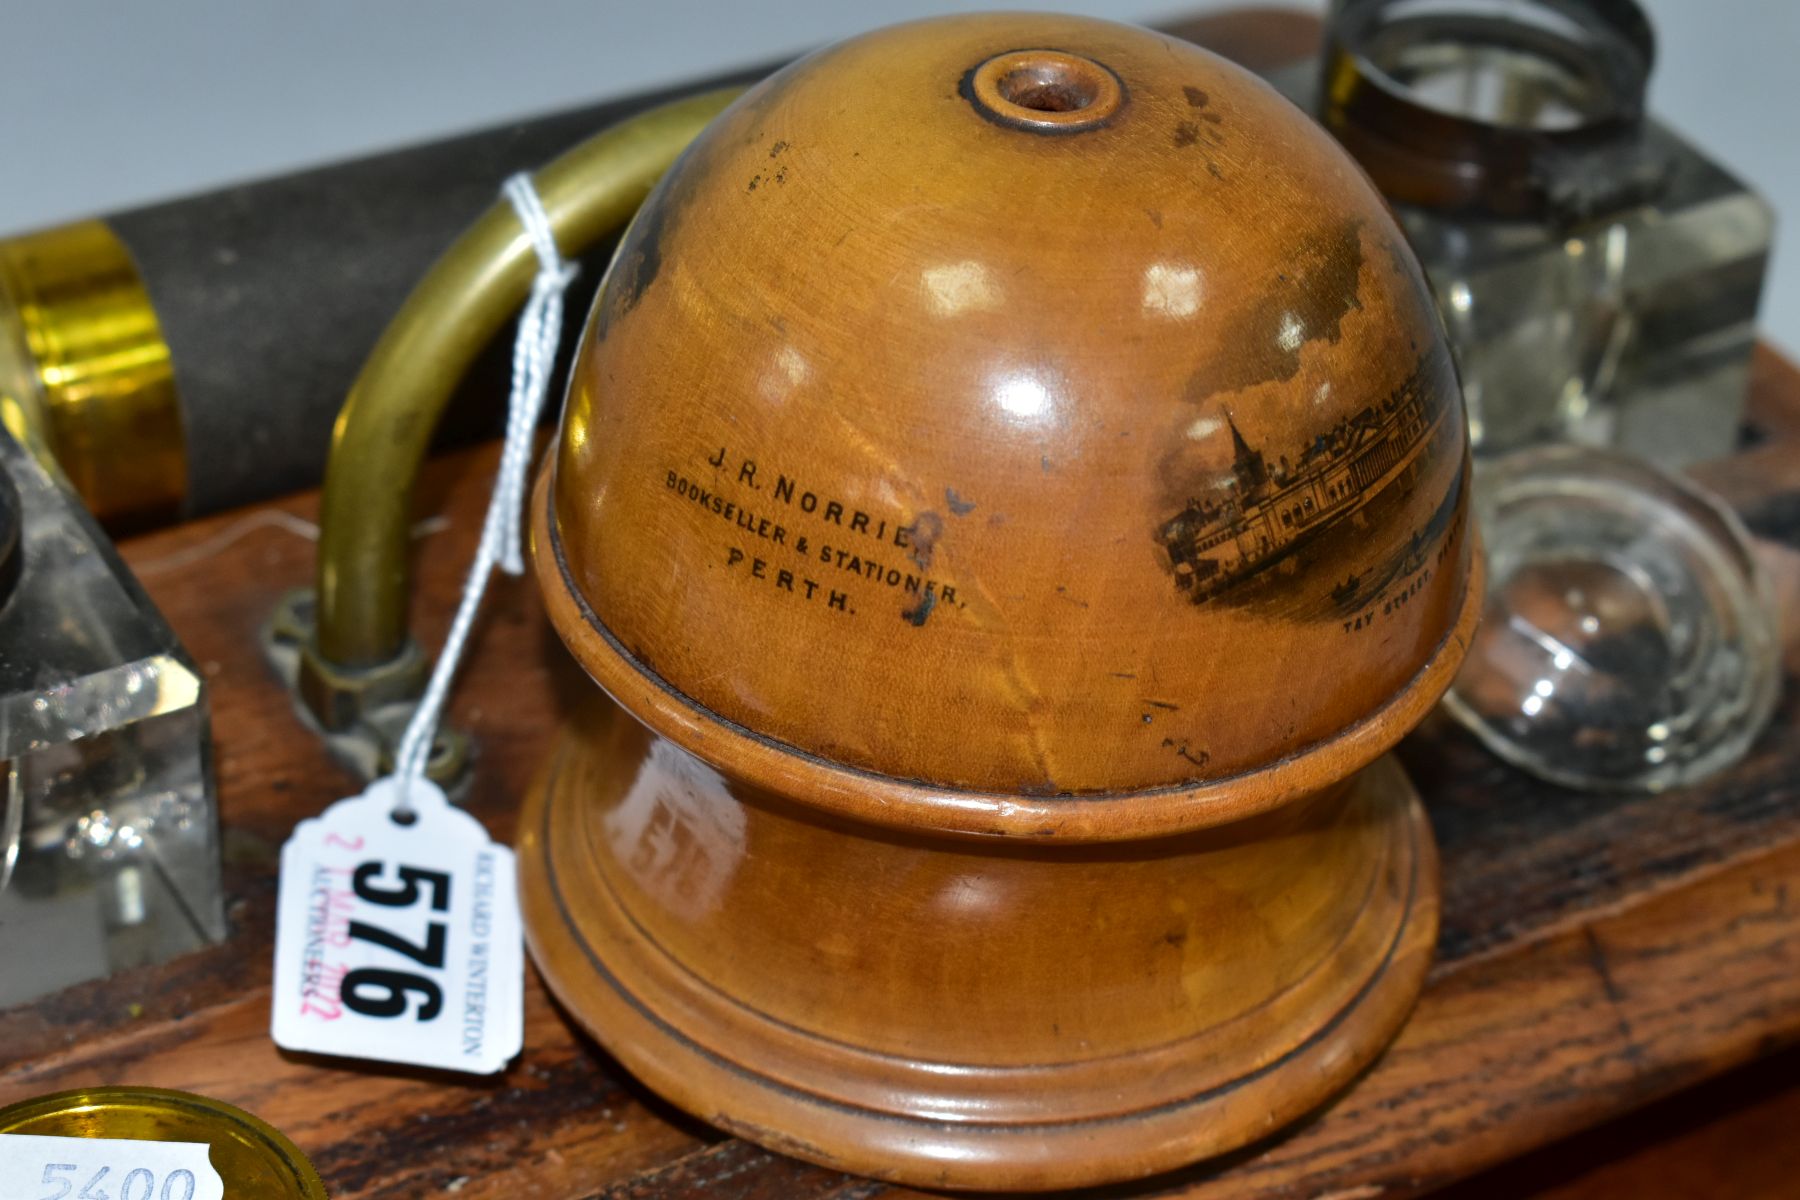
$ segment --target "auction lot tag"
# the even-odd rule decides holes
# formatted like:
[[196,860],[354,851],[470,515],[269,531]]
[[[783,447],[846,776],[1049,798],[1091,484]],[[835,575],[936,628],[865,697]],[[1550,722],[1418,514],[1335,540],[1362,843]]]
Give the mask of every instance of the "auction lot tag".
[[0,1134],[0,1196],[8,1200],[189,1200],[224,1200],[224,1184],[209,1160],[210,1146],[201,1143],[11,1134]]
[[409,784],[410,823],[399,823],[398,780],[384,777],[356,797],[337,802],[319,817],[301,822],[283,849],[279,885],[271,1030],[274,1041],[285,1049],[485,1074],[499,1071],[521,1050],[523,1035],[523,956],[513,851],[491,842],[477,819],[451,806],[437,785],[419,778]]

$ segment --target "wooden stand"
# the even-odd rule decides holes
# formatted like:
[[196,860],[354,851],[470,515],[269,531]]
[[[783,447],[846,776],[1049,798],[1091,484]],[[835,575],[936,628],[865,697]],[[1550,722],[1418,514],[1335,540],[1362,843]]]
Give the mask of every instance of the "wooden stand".
[[1229,1150],[1303,1114],[1359,1073],[1399,1028],[1421,986],[1437,930],[1437,859],[1417,796],[1391,758],[1363,772],[1349,789],[1205,834],[1104,846],[1038,847],[901,835],[821,817],[767,793],[736,789],[602,699],[560,747],[521,815],[519,846],[527,928],[544,976],[590,1031],[657,1092],[763,1144],[855,1172],[941,1186],[1038,1190],[1155,1173]]
[[[1758,447],[1700,474],[1748,518],[1787,605],[1784,639],[1790,683],[1771,729],[1742,764],[1701,788],[1645,798],[1580,795],[1537,784],[1495,761],[1456,727],[1432,722],[1401,745],[1401,757],[1423,797],[1441,853],[1444,904],[1436,958],[1419,1002],[1395,1041],[1348,1090],[1308,1120],[1241,1153],[1117,1193],[1211,1200],[1290,1200],[1295,1194],[1415,1197],[1800,1042],[1800,834],[1800,691],[1792,682],[1800,651],[1800,371],[1766,351],[1758,359],[1751,402]],[[357,787],[297,725],[289,698],[256,655],[256,632],[285,590],[311,578],[314,544],[292,530],[317,511],[311,494],[131,540],[124,554],[212,682],[233,937],[211,950],[0,1012],[0,1104],[80,1085],[133,1084],[195,1090],[246,1108],[289,1134],[317,1165],[335,1200],[411,1200],[455,1186],[458,1200],[888,1200],[913,1193],[780,1156],[690,1119],[656,1097],[579,1032],[528,974],[526,1052],[505,1076],[489,1080],[405,1073],[281,1054],[267,1036],[275,854],[296,823]],[[534,585],[517,580],[496,587],[449,716],[483,747],[469,806],[497,837],[518,843],[520,805],[551,751],[556,729],[594,694],[546,623]],[[491,449],[449,457],[430,468],[418,512],[448,518],[449,530],[420,538],[416,629],[429,646],[441,642],[478,532],[496,457]],[[1506,1200],[1533,1195],[1512,1177]]]
[[[1784,596],[1787,691],[1772,726],[1744,762],[1702,787],[1652,797],[1579,795],[1535,783],[1494,760],[1456,728],[1433,721],[1402,744],[1400,755],[1424,799],[1442,859],[1442,920],[1435,961],[1417,1007],[1391,1046],[1344,1093],[1296,1126],[1226,1158],[1108,1194],[1218,1200],[1419,1196],[1800,1042],[1800,686],[1800,371],[1767,351],[1757,361],[1751,401],[1755,448],[1697,473],[1746,517]],[[293,531],[317,513],[310,494],[132,539],[122,551],[208,676],[213,697],[232,937],[218,947],[0,1012],[0,1105],[70,1087],[123,1083],[197,1090],[245,1108],[287,1132],[318,1167],[335,1200],[408,1200],[450,1192],[462,1200],[893,1200],[916,1193],[781,1156],[687,1117],[656,1097],[580,1032],[529,973],[525,1054],[502,1078],[482,1079],[401,1072],[281,1054],[267,1038],[275,856],[294,825],[357,787],[304,731],[257,653],[257,631],[285,590],[311,582],[315,544]],[[521,805],[561,726],[593,693],[550,629],[532,583],[496,585],[449,714],[482,747],[469,807],[497,838],[518,842]],[[427,647],[440,644],[480,527],[496,456],[491,449],[447,457],[430,468],[417,510],[449,525],[420,539],[414,628]],[[1712,1194],[1737,1196],[1755,1164],[1744,1154],[1719,1160]],[[1538,1195],[1531,1178],[1507,1177],[1506,1200]]]

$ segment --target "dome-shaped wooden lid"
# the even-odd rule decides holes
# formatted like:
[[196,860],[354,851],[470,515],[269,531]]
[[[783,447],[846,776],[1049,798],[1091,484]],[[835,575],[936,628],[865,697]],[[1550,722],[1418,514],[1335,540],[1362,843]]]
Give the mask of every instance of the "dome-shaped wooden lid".
[[1300,112],[1248,73],[1196,47],[1137,28],[1062,16],[984,15],[924,21],[856,38],[804,59],[756,87],[703,134],[646,202],[601,288],[572,380],[538,553],[553,616],[590,673],[642,718],[706,756],[768,783],[810,772],[813,798],[880,817],[918,800],[940,825],[977,830],[1098,830],[1075,796],[1133,806],[1133,826],[1200,804],[1219,815],[1263,806],[1361,766],[1415,723],[1446,684],[1472,618],[1464,422],[1457,384],[1420,271],[1380,198],[1344,152]]

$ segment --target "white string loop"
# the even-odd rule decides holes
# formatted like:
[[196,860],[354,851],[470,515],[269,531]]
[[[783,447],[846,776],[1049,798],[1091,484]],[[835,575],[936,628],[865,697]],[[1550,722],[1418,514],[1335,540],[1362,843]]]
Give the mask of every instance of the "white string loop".
[[556,358],[562,326],[564,293],[578,270],[561,259],[547,215],[527,173],[509,177],[502,189],[528,235],[540,265],[521,316],[514,350],[511,394],[500,465],[482,534],[452,625],[425,691],[405,731],[396,755],[395,774],[398,778],[396,816],[411,814],[408,785],[424,777],[441,713],[494,566],[519,576],[524,570],[521,522],[534,436]]

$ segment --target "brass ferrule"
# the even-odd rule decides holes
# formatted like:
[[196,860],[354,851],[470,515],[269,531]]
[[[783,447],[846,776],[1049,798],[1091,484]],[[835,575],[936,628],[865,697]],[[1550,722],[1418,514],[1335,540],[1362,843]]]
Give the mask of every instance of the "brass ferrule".
[[258,1200],[329,1200],[325,1185],[305,1155],[280,1131],[240,1108],[211,1098],[159,1088],[108,1086],[85,1088],[37,1097],[0,1109],[0,1134],[190,1142],[206,1144],[208,1159],[224,1181],[226,1197],[254,1197]]
[[0,415],[9,431],[47,463],[53,458],[97,518],[132,524],[175,514],[187,493],[187,461],[183,427],[170,354],[150,299],[128,250],[107,224],[91,220],[0,241]]

